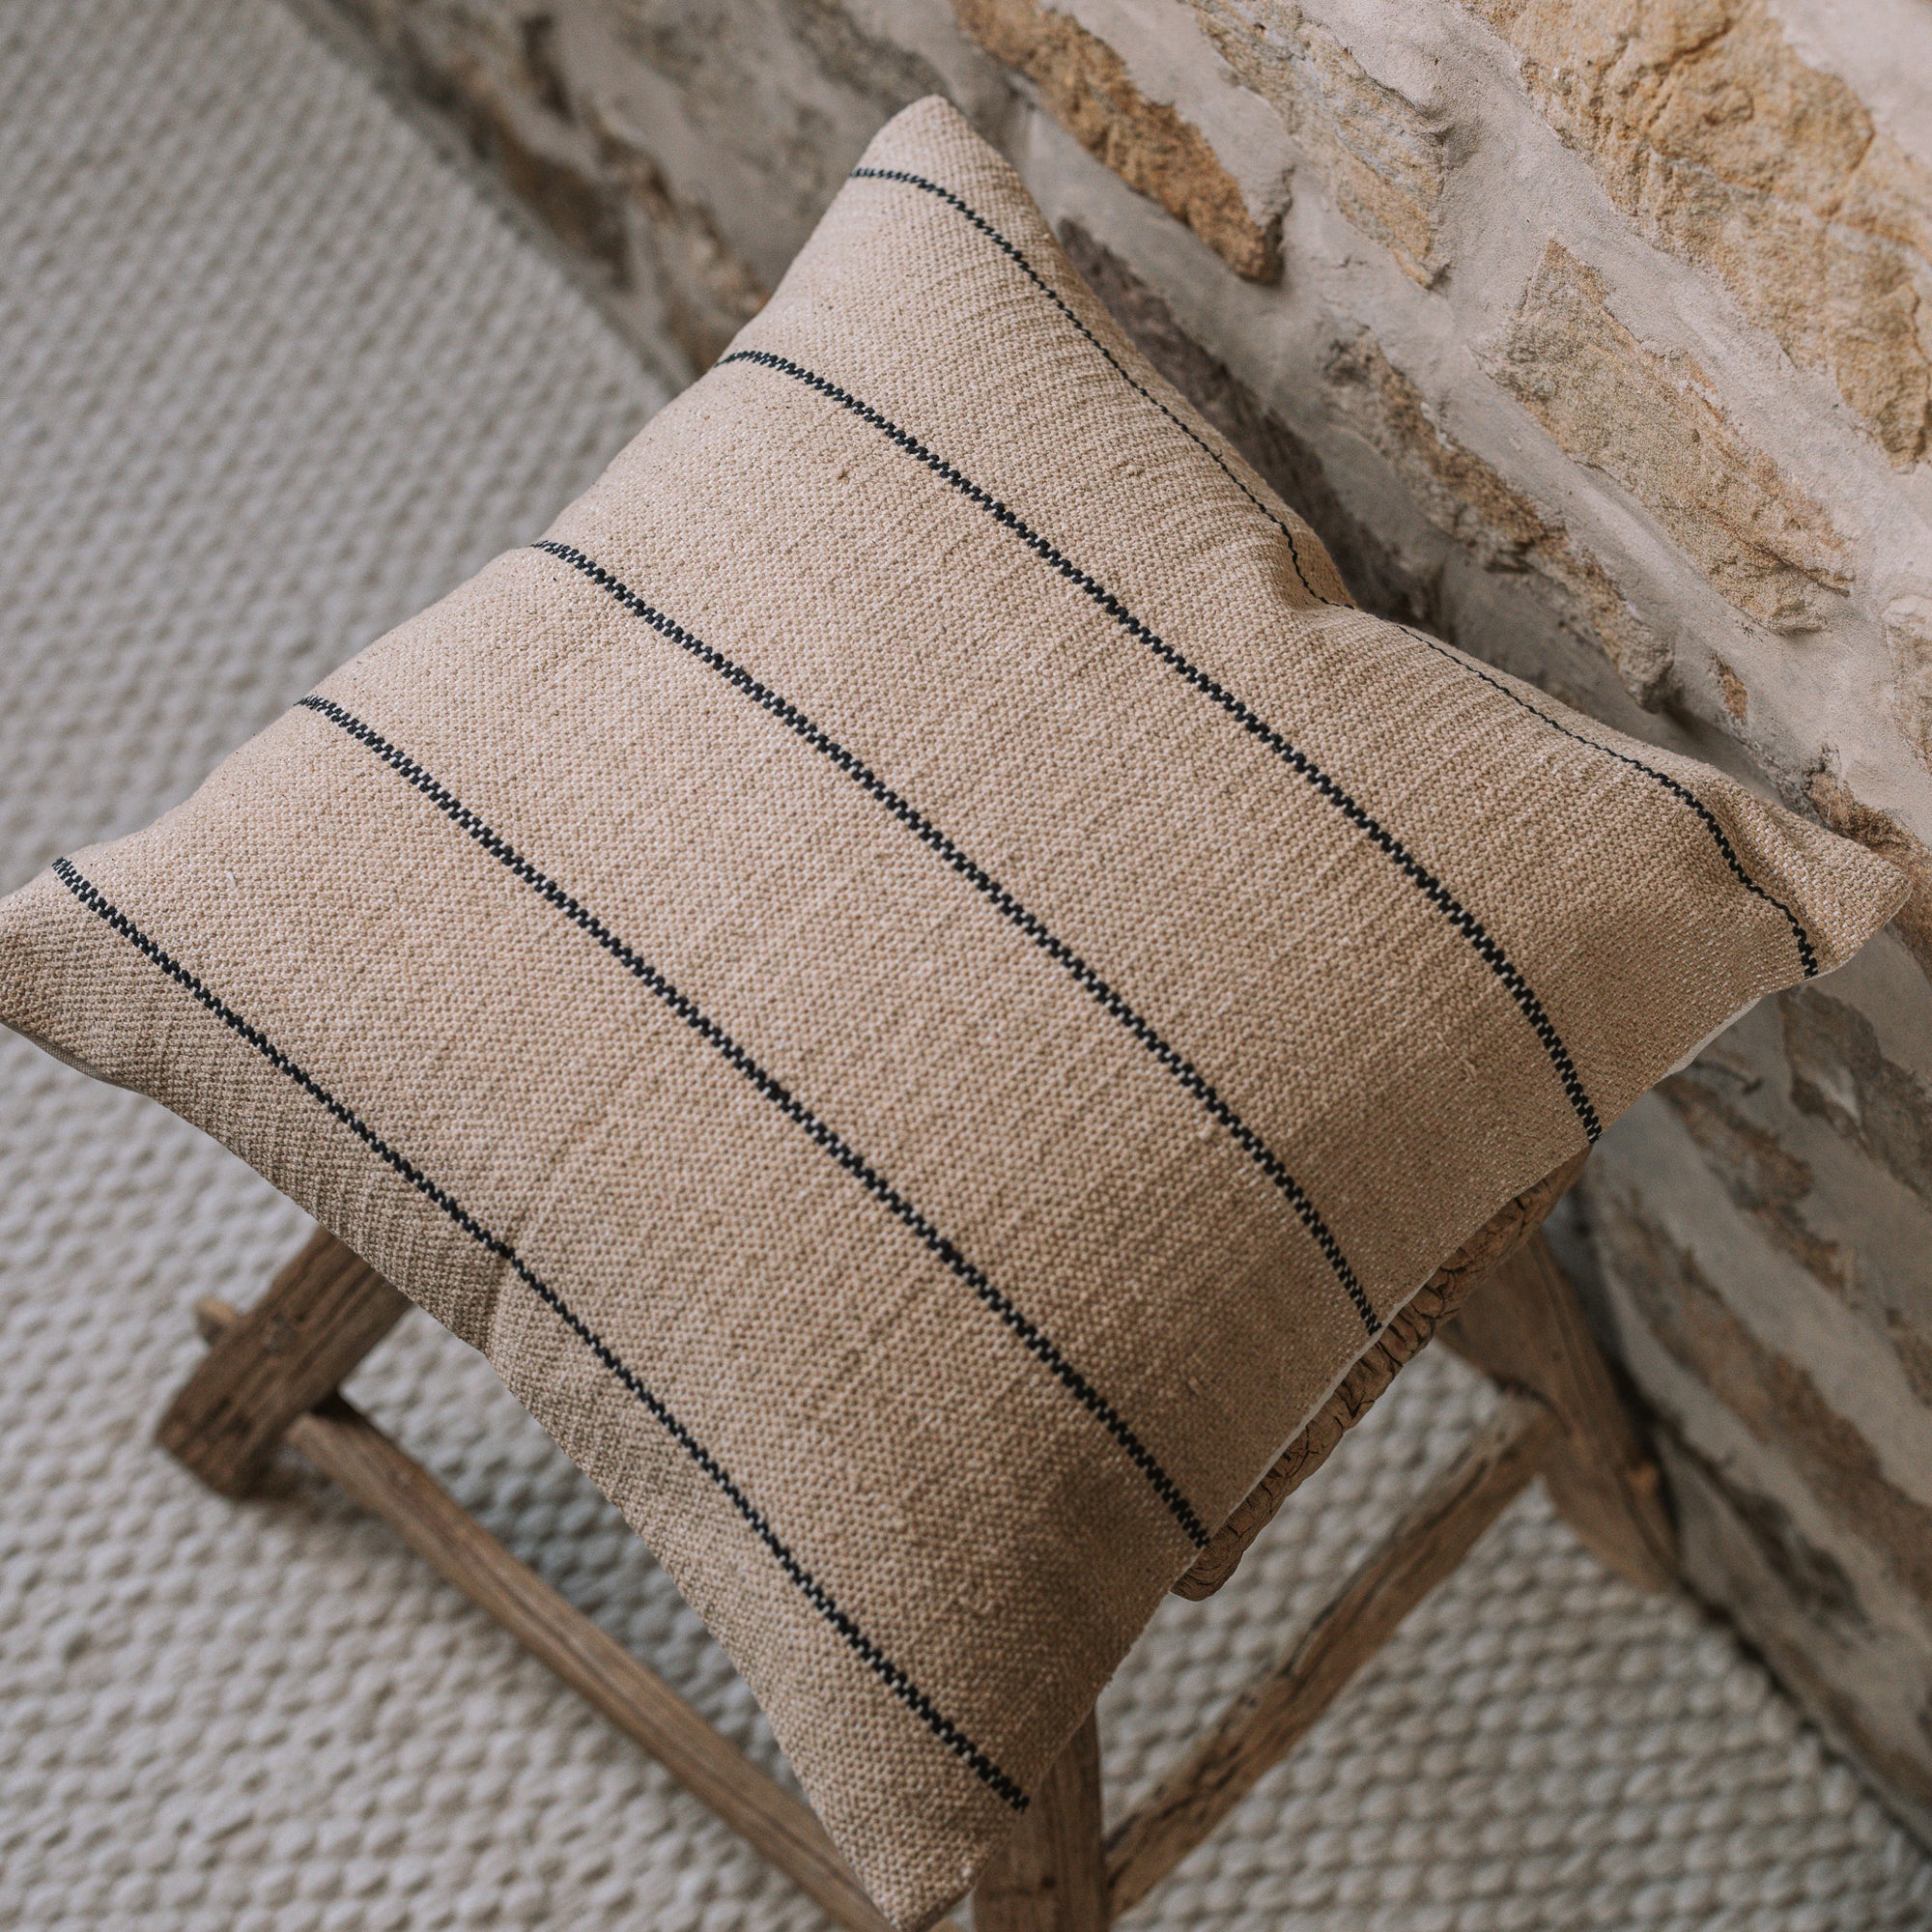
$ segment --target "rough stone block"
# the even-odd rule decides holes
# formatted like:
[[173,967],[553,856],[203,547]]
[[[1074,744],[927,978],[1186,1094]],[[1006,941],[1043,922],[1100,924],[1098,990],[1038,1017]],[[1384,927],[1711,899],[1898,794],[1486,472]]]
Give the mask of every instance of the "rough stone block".
[[1612,197],[1655,242],[1719,276],[1753,321],[1770,329],[1798,363],[1825,371],[1896,465],[1909,467],[1924,455],[1932,423],[1932,174],[1882,131],[1846,82],[1803,61],[1762,0],[1462,0],[1518,51],[1524,85],[1559,134],[1588,159]]
[[1344,213],[1356,226],[1387,247],[1404,272],[1425,287],[1434,283],[1444,269],[1436,222],[1447,177],[1443,130],[1412,101],[1374,79],[1332,31],[1309,19],[1288,0],[1191,0],[1202,29],[1240,81],[1273,104],[1294,137],[1298,153],[1320,173]]
[[1926,769],[1932,772],[1932,596],[1906,593],[1892,600],[1884,611],[1883,623],[1893,676],[1888,699],[1893,720]]
[[1772,630],[1789,633],[1821,629],[1833,611],[1822,592],[1847,589],[1846,544],[1824,510],[1731,424],[1713,383],[1690,357],[1647,347],[1612,314],[1603,279],[1552,238],[1516,313],[1484,360],[1492,376],[1529,409],[1566,452],[1610,475],[1646,506],[1727,600]]
[[1811,774],[1807,793],[1821,819],[1835,832],[1858,840],[1898,867],[1912,883],[1912,895],[1892,923],[1925,974],[1932,980],[1932,851],[1893,816],[1860,801],[1837,773],[1825,764]]
[[1905,1821],[1926,1833],[1932,1817],[1932,1778],[1926,1775],[1919,1710],[1932,1704],[1932,1690],[1912,1634],[1870,1613],[1845,1565],[1800,1525],[1793,1510],[1739,1467],[1698,1455],[1676,1432],[1666,1429],[1659,1436],[1665,1473],[1676,1506],[1681,1541],[1691,1552],[1685,1575],[1697,1595],[1735,1618],[1751,1643],[1840,1748],[1871,1770]]
[[1150,99],[1134,82],[1119,53],[1070,16],[1029,0],[953,0],[961,23],[986,50],[1032,79],[1055,119],[1122,179],[1184,221],[1245,278],[1270,282],[1280,276],[1279,216],[1260,222],[1246,206],[1241,190],[1203,133],[1168,104]]
[[1605,652],[1638,703],[1655,707],[1668,685],[1673,668],[1669,647],[1644,625],[1599,561],[1577,543],[1562,524],[1510,484],[1495,468],[1444,434],[1412,383],[1391,364],[1378,343],[1365,329],[1336,348],[1326,367],[1347,416],[1393,463],[1434,523],[1469,551],[1486,570],[1535,572],[1554,592],[1560,620]]
[[[1802,1077],[1789,1088],[1776,1013],[1767,1013],[1665,1096],[1688,1137],[1679,1139],[1639,1116],[1612,1130],[1586,1174],[1587,1212],[1620,1342],[1659,1414],[1690,1582],[1731,1612],[1827,1730],[1866,1766],[1904,1818],[1932,1830],[1932,1761],[1923,1716],[1932,1704],[1932,1497],[1890,1445],[1895,1403],[1916,1401],[1913,1361],[1932,1331],[1912,1287],[1876,1270],[1885,1241],[1844,1229],[1817,1186],[1837,1131],[1804,1108]],[[1824,1056],[1839,1056],[1838,1016],[1805,1015],[1825,1030]]]

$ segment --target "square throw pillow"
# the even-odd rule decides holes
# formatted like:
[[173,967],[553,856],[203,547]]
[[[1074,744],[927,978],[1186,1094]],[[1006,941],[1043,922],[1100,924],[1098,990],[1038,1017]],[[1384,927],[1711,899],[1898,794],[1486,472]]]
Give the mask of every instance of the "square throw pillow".
[[923,101],[885,128],[765,311],[553,527],[343,667],[146,832],[65,858],[0,907],[0,1019],[86,1069],[152,1095],[224,1141],[490,1360],[643,1536],[746,1675],[833,1834],[892,1918],[917,1927],[964,1889],[1166,1591],[1459,1242],[1570,1158],[1697,1042],[1766,992],[1835,967],[1897,908],[1904,887],[1887,866],[1691,763],[1628,740],[1458,651],[1357,611],[1310,530],[1140,357],[1075,276],[1013,172],[942,101]]

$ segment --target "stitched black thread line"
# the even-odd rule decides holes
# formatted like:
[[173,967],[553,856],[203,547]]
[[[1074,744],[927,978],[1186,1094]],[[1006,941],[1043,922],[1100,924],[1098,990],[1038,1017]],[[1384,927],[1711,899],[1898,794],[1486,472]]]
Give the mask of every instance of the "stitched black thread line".
[[325,717],[373,753],[501,865],[620,964],[855,1179],[967,1287],[1112,1436],[1198,1548],[1206,1546],[1208,1534],[1184,1494],[1118,1411],[1069,1362],[1051,1338],[839,1134],[820,1119],[698,1006],[557,883],[529,862],[416,761],[340,705],[312,694],[298,703]]
[[818,374],[771,352],[745,350],[728,353],[720,363],[752,363],[781,373],[822,394],[870,425],[1009,529],[1123,629],[1275,754],[1382,852],[1462,935],[1505,987],[1543,1047],[1590,1143],[1597,1140],[1603,1127],[1567,1048],[1528,982],[1485,927],[1443,884],[1314,760],[1141,620],[1121,600],[996,497],[876,410]]
[[[1299,582],[1318,603],[1333,604],[1314,591],[1302,567],[1293,529],[1257,497],[1208,443],[1133,378],[1012,242],[961,196],[927,178],[909,171],[863,167],[852,170],[852,178],[888,181],[918,188],[951,206],[1008,255],[1126,383],[1194,441],[1289,541]],[[1675,780],[1635,758],[1587,739],[1546,715],[1475,666],[1449,652],[1435,639],[1404,624],[1404,631],[1477,675],[1559,732],[1646,773],[1690,808],[1705,824],[1730,869],[1749,891],[1777,910],[1790,922],[1807,978],[1817,973],[1815,954],[1803,925],[1783,903],[1764,891],[1747,875],[1718,820],[1698,798]]]
[[1167,1071],[1222,1125],[1285,1197],[1350,1296],[1372,1336],[1383,1325],[1341,1247],[1308,1195],[1270,1148],[1200,1071],[1073,950],[1057,937],[1034,912],[960,849],[927,818],[808,716],[735,663],[653,608],[613,574],[572,546],[545,539],[533,546],[572,565],[613,599],[737,688],[859,784],[1061,967],[1145,1047]]
[[[1298,580],[1317,603],[1332,604],[1314,590],[1303,568],[1293,531],[1255,496],[1210,445],[1123,369],[1115,356],[1042,276],[1019,247],[959,195],[923,176],[908,171],[860,167],[852,178],[889,181],[921,189],[952,207],[1008,255],[1131,387],[1155,407],[1201,448],[1288,540]],[[1764,890],[1747,874],[1719,821],[1700,799],[1675,780],[1639,760],[1577,734],[1486,675],[1486,680],[1556,730],[1646,773],[1691,810],[1705,825],[1730,870],[1747,890],[1782,914],[1790,924],[1805,977],[1815,977],[1819,965],[1806,930],[1787,906]],[[1409,635],[1439,649],[1436,641],[1404,624]],[[1483,676],[1476,668],[1452,655],[1451,660]]]
[[1024,252],[991,222],[955,192],[921,175],[906,171],[862,167],[854,169],[851,178],[888,181],[915,187],[952,207],[1005,252],[1103,357],[1118,375],[1207,454],[1259,512],[1279,529],[1288,543],[1293,570],[1304,590],[1319,605],[1334,604],[1315,590],[1306,574],[1295,534],[1243,481],[1219,454],[1194,429],[1131,376],[1051,285],[1040,275]]
[[1764,889],[1747,873],[1719,820],[1704,802],[1677,780],[1634,756],[1588,738],[1548,716],[1477,664],[1435,639],[1407,625],[1398,625],[1407,635],[1435,650],[1451,663],[1476,676],[1560,734],[1646,774],[1690,810],[1705,827],[1729,870],[1752,895],[1781,914],[1790,926],[1805,979],[1817,976],[1818,960],[1808,933],[1790,908]]
[[365,1145],[395,1173],[491,1255],[506,1264],[591,1351],[598,1361],[645,1409],[724,1496],[780,1565],[784,1575],[890,1690],[1014,1810],[1025,1810],[1028,1797],[879,1647],[809,1571],[765,1516],[698,1438],[546,1280],[502,1237],[493,1233],[460,1203],[137,926],[64,857],[54,861],[53,872],[78,900]]

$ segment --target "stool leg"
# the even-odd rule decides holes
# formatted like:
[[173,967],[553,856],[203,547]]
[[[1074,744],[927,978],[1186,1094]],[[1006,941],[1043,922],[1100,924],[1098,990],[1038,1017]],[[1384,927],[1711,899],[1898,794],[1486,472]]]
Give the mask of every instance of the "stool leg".
[[[816,1901],[834,1924],[850,1932],[893,1932],[808,1805],[770,1778],[617,1641],[509,1552],[399,1445],[339,1395],[331,1395],[291,1421],[289,1446],[395,1530],[404,1542],[615,1726],[655,1757],[674,1779]],[[197,1306],[198,1324],[213,1347],[218,1345],[242,1320],[239,1312],[211,1297]],[[958,1932],[946,1919],[932,1932]]]
[[1550,1448],[1542,1475],[1552,1501],[1587,1548],[1608,1567],[1642,1589],[1662,1592],[1676,1577],[1675,1534],[1662,1490],[1661,1474],[1621,1397],[1573,1286],[1540,1230],[1496,1268],[1440,1333],[1448,1346],[1506,1386],[1528,1388],[1557,1414],[1562,1433]]
[[1532,1395],[1511,1391],[1453,1463],[1413,1501],[1363,1563],[1341,1583],[1305,1632],[1226,1705],[1219,1719],[1161,1778],[1152,1791],[1108,1835],[1106,1846],[1111,1911],[1127,1912],[1199,1845],[1278,1762],[1295,1747],[1414,1608],[1455,1573],[1484,1533],[1535,1478],[1559,1432],[1553,1413]]
[[974,1932],[1101,1932],[1107,1922],[1105,1869],[1103,1861],[1100,1756],[1095,1718],[1091,1711],[1033,1799],[1028,1810],[982,1872],[973,1894]]
[[264,1296],[222,1336],[175,1397],[156,1429],[156,1440],[204,1482],[224,1494],[242,1494],[258,1483],[291,1423],[331,1393],[412,1304],[331,1235],[321,1231],[277,1273]]

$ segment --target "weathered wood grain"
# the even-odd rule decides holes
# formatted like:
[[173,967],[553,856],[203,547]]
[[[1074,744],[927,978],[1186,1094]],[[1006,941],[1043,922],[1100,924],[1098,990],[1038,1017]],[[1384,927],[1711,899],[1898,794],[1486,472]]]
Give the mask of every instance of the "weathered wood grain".
[[[889,1923],[865,1892],[810,1809],[772,1780],[650,1670],[515,1557],[402,1448],[343,1398],[331,1394],[289,1425],[286,1438],[300,1455],[395,1530],[405,1542],[621,1731],[658,1760],[681,1785],[810,1895],[845,1932],[890,1932]],[[212,1299],[196,1310],[203,1332],[218,1346],[248,1319]]]
[[319,1230],[273,1279],[262,1298],[226,1332],[173,1399],[156,1430],[158,1443],[212,1488],[233,1496],[256,1486],[292,1422],[337,1387],[413,1304],[333,1236]]
[[1095,1716],[1091,1712],[1034,1797],[1030,1808],[982,1871],[972,1897],[975,1932],[1102,1932],[1108,1918],[1102,1839],[1101,1771]]
[[1411,1610],[1457,1568],[1485,1530],[1535,1476],[1558,1427],[1554,1415],[1533,1396],[1510,1394],[1454,1463],[1401,1518],[1390,1533],[1280,1660],[1234,1699],[1215,1725],[1106,1840],[1110,1917],[1127,1911],[1198,1846],[1271,1767],[1294,1747]]
[[1605,1565],[1640,1588],[1659,1592],[1673,1586],[1677,1574],[1675,1533],[1662,1494],[1661,1477],[1595,1338],[1575,1289],[1540,1232],[1512,1254],[1441,1332],[1444,1343],[1505,1385],[1529,1389],[1554,1410],[1562,1427],[1541,1472],[1553,1502],[1582,1541]]

